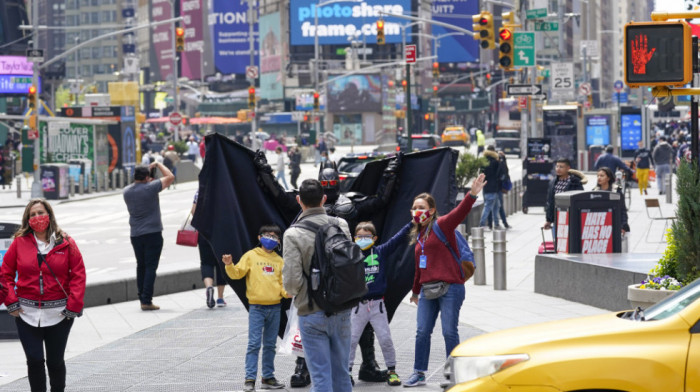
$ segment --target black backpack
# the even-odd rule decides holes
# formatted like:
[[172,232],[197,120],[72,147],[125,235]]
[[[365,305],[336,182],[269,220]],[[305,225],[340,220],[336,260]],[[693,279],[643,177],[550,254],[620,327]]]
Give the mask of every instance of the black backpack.
[[309,302],[309,307],[313,309],[313,300],[327,315],[354,307],[368,291],[365,279],[365,270],[364,257],[359,246],[348,238],[339,225],[338,219],[329,217],[329,222],[325,224],[318,224],[306,221],[297,222],[291,226],[315,232],[315,245],[310,267],[310,275],[306,274]]

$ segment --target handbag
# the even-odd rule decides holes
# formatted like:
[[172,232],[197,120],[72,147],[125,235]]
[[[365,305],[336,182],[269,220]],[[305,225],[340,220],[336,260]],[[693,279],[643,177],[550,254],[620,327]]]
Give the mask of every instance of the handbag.
[[422,284],[422,289],[424,297],[429,300],[436,299],[446,294],[449,289],[450,284],[442,281],[436,281],[434,282],[430,282]]
[[[196,247],[198,246],[198,232],[192,226],[187,223],[191,221],[192,214],[190,213],[181,228],[177,231],[176,244],[178,245]],[[188,229],[188,226],[192,228],[193,229]]]

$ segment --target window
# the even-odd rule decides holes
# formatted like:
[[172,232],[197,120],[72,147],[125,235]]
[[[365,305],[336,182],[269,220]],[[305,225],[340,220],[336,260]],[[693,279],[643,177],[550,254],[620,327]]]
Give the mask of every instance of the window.
[[93,47],[92,50],[92,58],[98,59],[99,58],[102,56],[102,48],[100,47]]
[[99,24],[100,22],[99,12],[95,11],[90,14],[91,18],[90,19],[92,24]]

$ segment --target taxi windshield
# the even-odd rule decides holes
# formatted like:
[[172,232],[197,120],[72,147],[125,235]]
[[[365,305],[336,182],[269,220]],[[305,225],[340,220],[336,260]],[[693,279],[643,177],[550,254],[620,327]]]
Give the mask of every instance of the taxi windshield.
[[700,297],[700,279],[698,279],[680,290],[675,294],[655,304],[644,311],[644,316],[645,320],[661,320],[673,316],[681,311]]

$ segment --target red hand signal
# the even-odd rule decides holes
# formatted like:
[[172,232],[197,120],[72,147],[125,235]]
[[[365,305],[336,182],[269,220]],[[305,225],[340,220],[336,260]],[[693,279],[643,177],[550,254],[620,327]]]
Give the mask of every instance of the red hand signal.
[[646,74],[646,65],[651,59],[656,48],[652,48],[649,52],[648,49],[648,40],[647,35],[642,34],[635,37],[632,43],[632,52],[633,74]]

